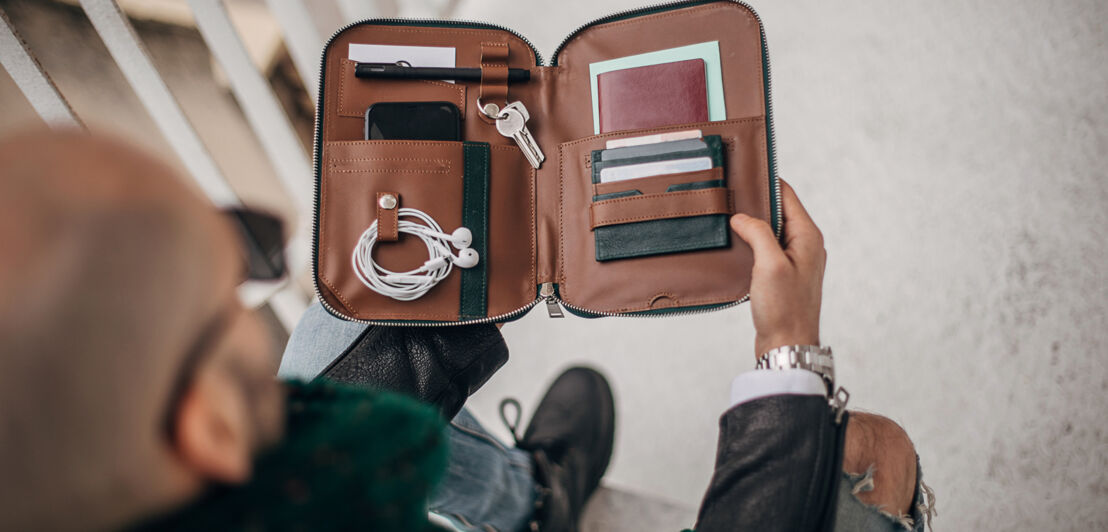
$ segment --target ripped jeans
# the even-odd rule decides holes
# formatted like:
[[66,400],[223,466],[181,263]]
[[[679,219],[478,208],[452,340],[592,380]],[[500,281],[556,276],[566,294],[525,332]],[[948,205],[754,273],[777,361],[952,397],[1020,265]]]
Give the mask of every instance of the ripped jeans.
[[[449,429],[450,457],[446,474],[429,501],[430,519],[444,527],[461,531],[508,532],[524,529],[531,519],[539,491],[533,475],[531,459],[528,453],[502,443],[484,429],[468,411],[464,409],[451,421]],[[329,314],[315,301],[304,314],[292,335],[282,358],[279,377],[312,380],[361,337],[368,325],[343,321]],[[853,476],[844,474],[841,480],[835,529],[842,532],[883,532],[922,531],[932,507],[933,496],[923,484],[917,460],[917,482],[915,499],[909,516],[895,517],[860,502],[854,494],[874,488],[871,475]]]

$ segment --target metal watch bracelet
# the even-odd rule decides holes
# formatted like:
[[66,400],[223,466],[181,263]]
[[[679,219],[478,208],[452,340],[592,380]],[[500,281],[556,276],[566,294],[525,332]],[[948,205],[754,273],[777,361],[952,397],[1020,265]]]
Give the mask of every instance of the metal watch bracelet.
[[827,385],[829,398],[835,391],[834,364],[831,348],[826,346],[810,345],[788,345],[772,349],[761,355],[757,361],[756,369],[769,369],[773,370],[794,369],[805,369],[819,374]]

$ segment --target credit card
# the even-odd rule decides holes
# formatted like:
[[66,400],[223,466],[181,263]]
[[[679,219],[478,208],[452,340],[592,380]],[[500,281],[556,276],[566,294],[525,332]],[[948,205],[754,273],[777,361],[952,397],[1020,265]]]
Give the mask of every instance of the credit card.
[[706,148],[706,143],[700,138],[689,139],[663,142],[603,150],[601,156],[601,161],[610,161],[654,155],[660,155]]
[[622,138],[609,140],[605,144],[606,149],[610,149],[647,144],[686,139],[701,138],[702,134],[701,130],[685,130],[680,131],[661,133],[635,137]]
[[712,169],[712,159],[707,156],[687,159],[676,159],[602,168],[600,172],[600,183],[628,180],[638,178],[672,174],[709,169]]

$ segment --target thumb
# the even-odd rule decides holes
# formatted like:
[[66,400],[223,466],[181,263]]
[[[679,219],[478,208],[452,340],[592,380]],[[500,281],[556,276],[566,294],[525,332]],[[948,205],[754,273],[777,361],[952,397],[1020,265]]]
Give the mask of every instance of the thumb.
[[751,247],[755,256],[755,262],[769,262],[784,258],[784,254],[769,224],[762,220],[739,212],[731,217],[730,222],[732,230]]

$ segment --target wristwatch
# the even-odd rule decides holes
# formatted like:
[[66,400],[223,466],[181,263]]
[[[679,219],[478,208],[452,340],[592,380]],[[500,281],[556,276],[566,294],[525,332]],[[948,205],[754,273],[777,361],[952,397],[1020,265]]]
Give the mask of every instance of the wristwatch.
[[834,394],[834,363],[831,348],[827,346],[809,345],[788,345],[772,349],[760,356],[755,369],[773,369],[777,370],[790,369],[805,369],[819,374],[827,386],[829,398]]

